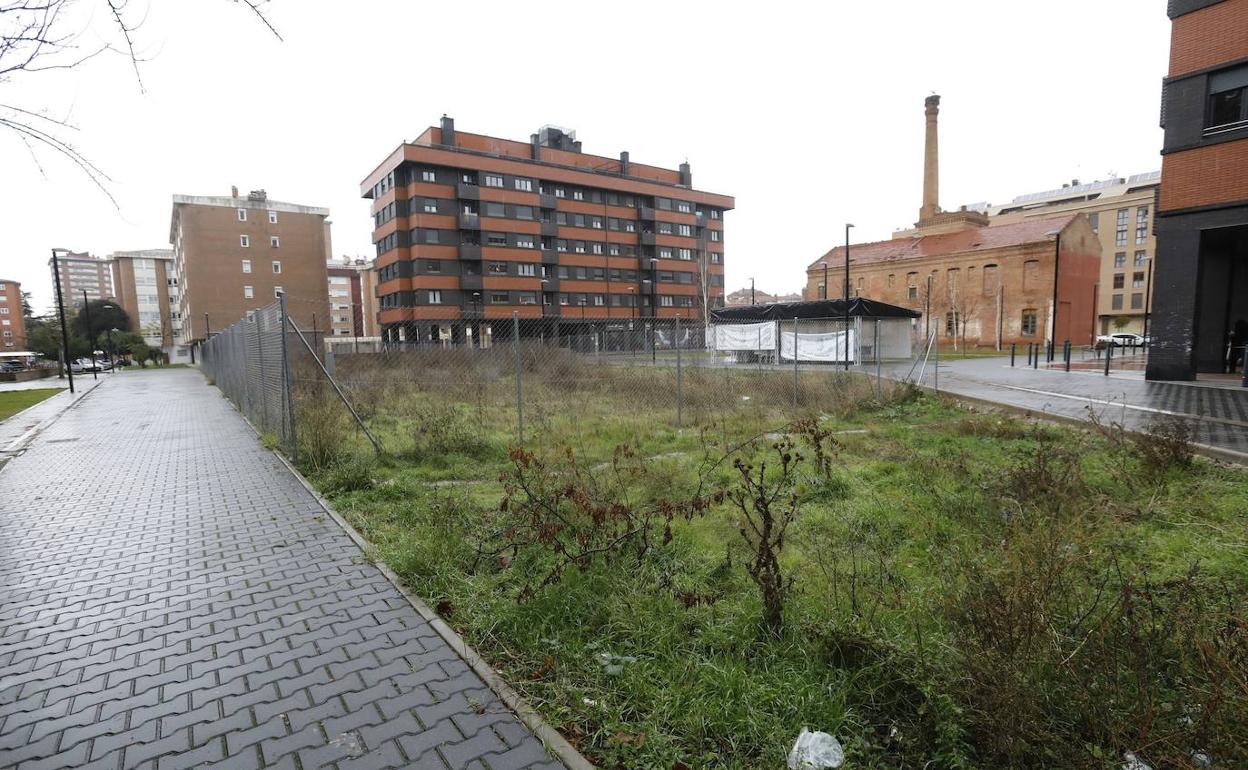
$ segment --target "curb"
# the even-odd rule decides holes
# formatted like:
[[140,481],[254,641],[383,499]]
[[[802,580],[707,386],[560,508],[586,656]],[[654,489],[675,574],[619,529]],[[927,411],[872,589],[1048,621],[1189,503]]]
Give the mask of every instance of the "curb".
[[[1087,430],[1091,427],[1087,420],[1044,412],[973,396],[967,396],[946,391],[936,391],[929,386],[922,385],[923,390],[955,402],[990,408],[1017,415],[1081,428]],[[1248,453],[1195,442],[1191,442],[1194,452],[1204,457],[1236,465],[1248,467]],[[1123,426],[1123,430],[1131,433],[1142,434],[1143,432]]]
[[[569,770],[595,770],[595,766],[586,759],[556,730],[552,727],[456,632],[445,623],[423,600],[405,587],[400,577],[381,561],[369,560],[448,645],[515,714],[543,744],[547,752],[559,761]],[[366,557],[372,545],[361,535],[323,498],[303,475],[277,449],[269,449],[271,453],[312,497],[324,511],[362,551]],[[262,435],[247,417],[214,386],[210,385],[226,401],[253,431],[259,439]]]
[[[96,390],[103,383],[98,383],[76,394],[72,394],[72,399],[69,404],[16,438],[7,445],[0,448],[0,471],[4,468],[7,463],[26,449],[36,437],[62,417],[66,413],[74,408]],[[27,412],[45,404],[45,402],[39,402],[10,416],[7,420],[14,419]]]

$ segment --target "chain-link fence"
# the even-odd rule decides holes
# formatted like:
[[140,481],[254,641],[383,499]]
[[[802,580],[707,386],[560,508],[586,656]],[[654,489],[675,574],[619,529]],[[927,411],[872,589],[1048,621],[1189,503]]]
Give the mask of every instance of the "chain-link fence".
[[283,334],[284,316],[280,301],[250,312],[248,316],[221,332],[214,334],[201,348],[203,370],[222,392],[261,433],[274,436],[288,453],[294,455],[295,448],[294,407],[289,386],[287,345],[289,341]]

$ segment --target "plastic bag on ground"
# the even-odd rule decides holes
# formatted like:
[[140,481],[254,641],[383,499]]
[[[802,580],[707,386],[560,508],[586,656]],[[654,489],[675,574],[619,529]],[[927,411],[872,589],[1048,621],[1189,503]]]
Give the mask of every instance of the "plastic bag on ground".
[[844,751],[839,742],[832,736],[823,732],[811,732],[803,728],[788,756],[788,770],[820,770],[840,767],[844,761]]

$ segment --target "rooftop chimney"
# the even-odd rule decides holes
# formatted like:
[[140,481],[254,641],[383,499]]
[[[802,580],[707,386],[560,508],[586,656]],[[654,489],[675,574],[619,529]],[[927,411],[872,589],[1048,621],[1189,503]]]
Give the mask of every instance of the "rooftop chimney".
[[938,132],[937,124],[940,98],[938,94],[925,98],[925,114],[926,124],[923,193],[923,201],[919,217],[920,222],[930,219],[940,212],[938,200],[939,183]]
[[232,197],[234,198],[238,198],[238,190],[237,186],[233,186],[231,187],[232,193]]
[[532,160],[540,160],[541,158],[540,152],[541,147],[539,134],[533,133],[530,138],[531,154]]
[[680,184],[685,187],[692,188],[691,171],[690,165],[687,161],[679,165]]
[[444,114],[441,119],[440,128],[441,129],[440,144],[452,147],[456,145],[455,136],[454,120]]
[[628,151],[620,151],[620,173],[626,176],[629,174],[630,168],[630,156]]

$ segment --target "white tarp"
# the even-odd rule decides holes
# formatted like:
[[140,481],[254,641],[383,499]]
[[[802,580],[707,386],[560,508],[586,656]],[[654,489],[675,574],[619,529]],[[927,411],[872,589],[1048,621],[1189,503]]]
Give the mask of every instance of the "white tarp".
[[715,350],[722,351],[774,351],[776,343],[776,325],[774,321],[749,324],[720,324],[713,327],[715,331]]
[[[843,362],[847,360],[854,362],[856,349],[854,331],[844,332],[810,333],[801,332],[797,336],[797,352],[799,361],[828,361]],[[780,352],[783,359],[794,360],[794,332],[790,330],[781,331]],[[847,343],[849,358],[846,358],[846,347]]]

